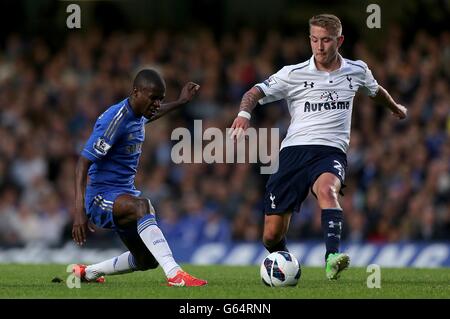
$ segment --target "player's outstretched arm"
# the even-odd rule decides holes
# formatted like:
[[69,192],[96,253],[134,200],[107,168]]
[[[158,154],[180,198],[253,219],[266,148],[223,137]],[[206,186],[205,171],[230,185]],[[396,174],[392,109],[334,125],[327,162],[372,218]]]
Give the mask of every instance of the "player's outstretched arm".
[[239,112],[232,124],[231,129],[231,138],[239,138],[241,133],[245,132],[249,128],[250,124],[251,113],[256,106],[259,100],[265,96],[261,90],[256,87],[253,87],[243,95],[240,105]]
[[166,103],[161,105],[157,113],[150,118],[148,122],[154,121],[158,119],[179,107],[184,105],[191,101],[196,94],[201,86],[193,82],[188,82],[183,88],[177,101]]
[[381,86],[379,86],[378,90],[377,95],[373,98],[376,103],[381,104],[389,108],[392,112],[393,116],[394,116],[399,119],[404,119],[407,115],[407,111],[406,107],[395,102],[389,93]]
[[74,241],[79,245],[83,245],[86,241],[86,234],[88,226],[88,222],[87,217],[85,213],[84,206],[84,196],[86,188],[87,180],[87,173],[90,166],[92,162],[82,156],[80,156],[76,166],[75,177],[75,213],[73,222],[72,235]]

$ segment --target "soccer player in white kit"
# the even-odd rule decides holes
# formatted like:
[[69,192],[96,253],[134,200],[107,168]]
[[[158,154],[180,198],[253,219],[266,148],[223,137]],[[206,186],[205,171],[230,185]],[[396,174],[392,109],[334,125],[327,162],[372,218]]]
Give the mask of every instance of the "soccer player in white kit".
[[257,84],[244,94],[240,106],[240,110],[232,125],[232,136],[237,136],[249,127],[252,109],[259,103],[264,104],[282,99],[286,99],[291,117],[291,122],[280,149],[278,171],[271,175],[267,183],[264,201],[265,215],[263,238],[264,247],[270,252],[287,250],[285,237],[293,210],[298,212],[310,189],[317,200],[322,212],[321,220],[326,249],[325,260],[326,275],[328,279],[337,279],[341,271],[348,267],[350,260],[349,255],[338,252],[343,221],[342,210],[338,201],[338,195],[344,186],[345,172],[347,164],[346,153],[349,145],[353,99],[356,93],[360,88],[378,103],[388,107],[396,118],[405,119],[408,109],[394,101],[388,92],[377,83],[366,63],[343,58],[338,51],[344,40],[341,23],[338,17],[330,14],[321,14],[310,18],[310,40],[313,56],[308,60],[299,64],[286,66],[262,83]]

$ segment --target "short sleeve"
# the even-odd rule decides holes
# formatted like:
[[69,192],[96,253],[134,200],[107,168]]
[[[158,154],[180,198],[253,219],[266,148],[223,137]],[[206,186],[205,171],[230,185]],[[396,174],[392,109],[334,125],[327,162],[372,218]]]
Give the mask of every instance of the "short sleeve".
[[96,162],[106,156],[108,152],[117,140],[120,134],[122,124],[127,113],[122,109],[112,114],[107,111],[98,118],[96,122],[92,133],[85,145],[81,153],[81,155],[93,162]]
[[378,90],[379,86],[370,69],[365,64],[366,73],[365,71],[364,79],[364,83],[363,87],[365,92],[368,96],[373,97],[378,93]]
[[259,104],[264,104],[286,98],[290,89],[288,78],[289,72],[287,67],[284,67],[276,73],[272,75],[266,80],[261,83],[254,85],[261,90],[266,96],[259,100]]

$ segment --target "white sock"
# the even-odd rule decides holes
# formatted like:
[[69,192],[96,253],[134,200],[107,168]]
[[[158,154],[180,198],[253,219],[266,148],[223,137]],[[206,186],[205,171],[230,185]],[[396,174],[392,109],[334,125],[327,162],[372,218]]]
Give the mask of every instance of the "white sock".
[[93,280],[98,278],[104,275],[111,275],[128,273],[133,271],[137,269],[133,255],[128,251],[118,256],[96,264],[90,265],[86,267],[86,273],[85,277],[89,280]]
[[146,246],[158,262],[163,269],[167,278],[170,278],[176,275],[176,272],[182,268],[176,263],[174,259],[170,248],[162,232],[159,228],[156,223],[155,216],[151,214],[146,215],[138,221],[138,232],[141,238]]

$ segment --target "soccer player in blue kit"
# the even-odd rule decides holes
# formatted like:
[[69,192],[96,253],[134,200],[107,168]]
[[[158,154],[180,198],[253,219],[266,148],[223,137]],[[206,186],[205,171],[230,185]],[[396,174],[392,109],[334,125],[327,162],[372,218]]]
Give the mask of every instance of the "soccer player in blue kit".
[[298,212],[309,191],[316,197],[321,211],[321,220],[326,249],[325,258],[325,271],[327,279],[337,279],[342,271],[349,266],[350,258],[347,254],[339,252],[339,247],[343,222],[343,213],[338,201],[338,195],[344,186],[345,172],[347,165],[346,152],[349,145],[353,98],[360,88],[377,103],[389,108],[395,118],[404,119],[408,110],[402,105],[396,103],[387,91],[377,83],[366,63],[343,58],[338,51],[344,40],[341,23],[338,17],[330,14],[321,14],[310,18],[310,43],[313,55],[310,59],[299,64],[286,66],[262,83],[257,84],[244,94],[240,106],[240,110],[232,125],[232,136],[238,136],[250,126],[251,112],[258,103],[264,104],[282,99],[286,99],[291,117],[291,122],[281,146],[278,171],[271,175],[267,183],[264,201],[265,216],[263,238],[264,245],[269,252],[280,251],[288,251],[285,238],[293,211]]
[[155,211],[149,199],[140,197],[140,192],[133,186],[145,133],[145,125],[159,118],[192,100],[200,86],[190,81],[184,86],[177,101],[165,104],[161,104],[165,96],[166,86],[161,76],[154,70],[146,69],[139,72],[134,79],[131,95],[122,101],[110,107],[98,117],[91,135],[86,143],[76,166],[75,186],[76,208],[73,225],[72,234],[74,241],[81,246],[85,242],[89,220],[98,227],[114,230],[129,250],[121,255],[93,265],[76,265],[73,272],[84,281],[104,282],[104,275],[122,274],[138,270],[152,269],[160,265],[164,271],[169,286],[206,286],[207,281],[196,278],[183,271],[174,259],[170,248],[155,219]]

